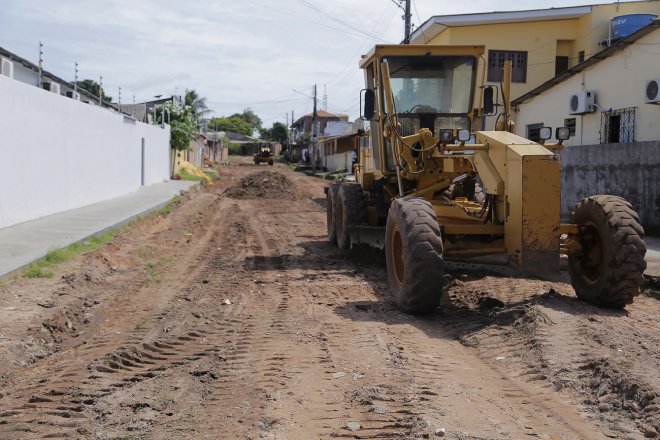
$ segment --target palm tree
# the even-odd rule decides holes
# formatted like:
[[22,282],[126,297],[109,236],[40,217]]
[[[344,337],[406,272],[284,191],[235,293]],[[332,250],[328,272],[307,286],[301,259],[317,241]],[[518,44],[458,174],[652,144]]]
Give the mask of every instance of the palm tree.
[[196,122],[198,125],[204,115],[211,112],[206,103],[206,97],[200,97],[196,91],[192,89],[187,89],[185,93],[184,101],[184,105],[192,107],[193,114]]

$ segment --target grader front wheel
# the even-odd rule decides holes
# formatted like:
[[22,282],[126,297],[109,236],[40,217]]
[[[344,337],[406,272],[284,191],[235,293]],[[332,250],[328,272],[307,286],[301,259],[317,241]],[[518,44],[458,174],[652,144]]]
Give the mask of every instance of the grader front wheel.
[[398,199],[392,202],[388,215],[386,230],[386,257],[389,287],[398,306],[405,312],[417,314],[430,313],[436,308],[442,296],[443,266],[443,248],[440,230],[436,216],[429,202],[422,199],[414,199],[406,200]]
[[639,217],[630,204],[621,197],[605,195],[598,195],[583,199],[576,207],[572,215],[571,221],[579,226],[580,232],[575,238],[580,243],[580,251],[569,255],[568,266],[572,284],[578,297],[587,302],[605,307],[622,308],[633,302],[634,297],[639,295],[646,263],[644,259],[646,248],[643,238],[644,232],[639,222]]

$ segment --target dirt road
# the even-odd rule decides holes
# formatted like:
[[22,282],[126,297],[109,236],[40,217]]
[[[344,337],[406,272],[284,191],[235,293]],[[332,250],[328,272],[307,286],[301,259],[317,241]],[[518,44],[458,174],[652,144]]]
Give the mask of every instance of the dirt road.
[[[284,165],[257,168],[248,162],[222,167],[218,183],[184,196],[171,212],[136,223],[99,251],[60,266],[54,279],[5,281],[0,289],[0,439],[62,438],[101,439],[319,439],[337,438],[408,439],[441,437],[453,439],[652,439],[660,429],[660,338],[658,301],[642,296],[625,312],[603,310],[576,301],[570,286],[563,283],[458,273],[447,274],[448,297],[434,316],[419,319],[396,311],[387,293],[385,271],[378,257],[369,262],[347,259],[325,241],[324,182],[292,171]],[[255,200],[252,185],[262,186],[271,198]],[[261,173],[242,185],[238,180],[255,172]]]

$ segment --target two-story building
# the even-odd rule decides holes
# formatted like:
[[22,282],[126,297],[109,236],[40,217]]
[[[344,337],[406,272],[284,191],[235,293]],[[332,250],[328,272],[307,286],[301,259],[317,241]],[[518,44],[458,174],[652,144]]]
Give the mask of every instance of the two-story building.
[[[583,62],[625,36],[650,23],[660,12],[660,2],[652,0],[642,1],[620,2],[571,7],[531,10],[433,16],[415,30],[411,38],[411,44],[456,45],[485,45],[486,76],[488,85],[500,83],[502,65],[507,58],[513,60],[511,99],[516,99],[561,73]],[[475,107],[479,98],[479,94],[475,94]]]

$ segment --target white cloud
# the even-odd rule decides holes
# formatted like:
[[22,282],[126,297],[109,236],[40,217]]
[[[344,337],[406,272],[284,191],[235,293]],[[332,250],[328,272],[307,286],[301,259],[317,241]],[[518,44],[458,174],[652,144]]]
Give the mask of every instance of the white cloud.
[[[72,79],[74,61],[79,61],[80,77],[96,79],[102,74],[108,94],[115,96],[120,85],[124,97],[135,94],[137,100],[148,99],[157,94],[183,93],[186,88],[193,88],[206,98],[217,114],[231,114],[251,106],[269,125],[294,110],[297,117],[311,110],[311,101],[291,89],[310,94],[313,84],[319,84],[319,100],[326,84],[330,111],[350,111],[351,117],[357,117],[358,92],[362,87],[362,75],[358,68],[359,55],[367,52],[375,42],[399,42],[403,35],[402,11],[390,0],[238,0],[198,0],[191,2],[172,0],[88,0],[31,1],[5,0],[0,18],[0,46],[36,62],[38,40],[45,42],[45,68],[66,79]],[[433,15],[483,12],[512,9],[512,3],[501,0],[480,0],[465,2],[414,0],[413,21],[418,25]],[[531,0],[515,3],[514,9],[530,9],[591,4],[582,0]]]

